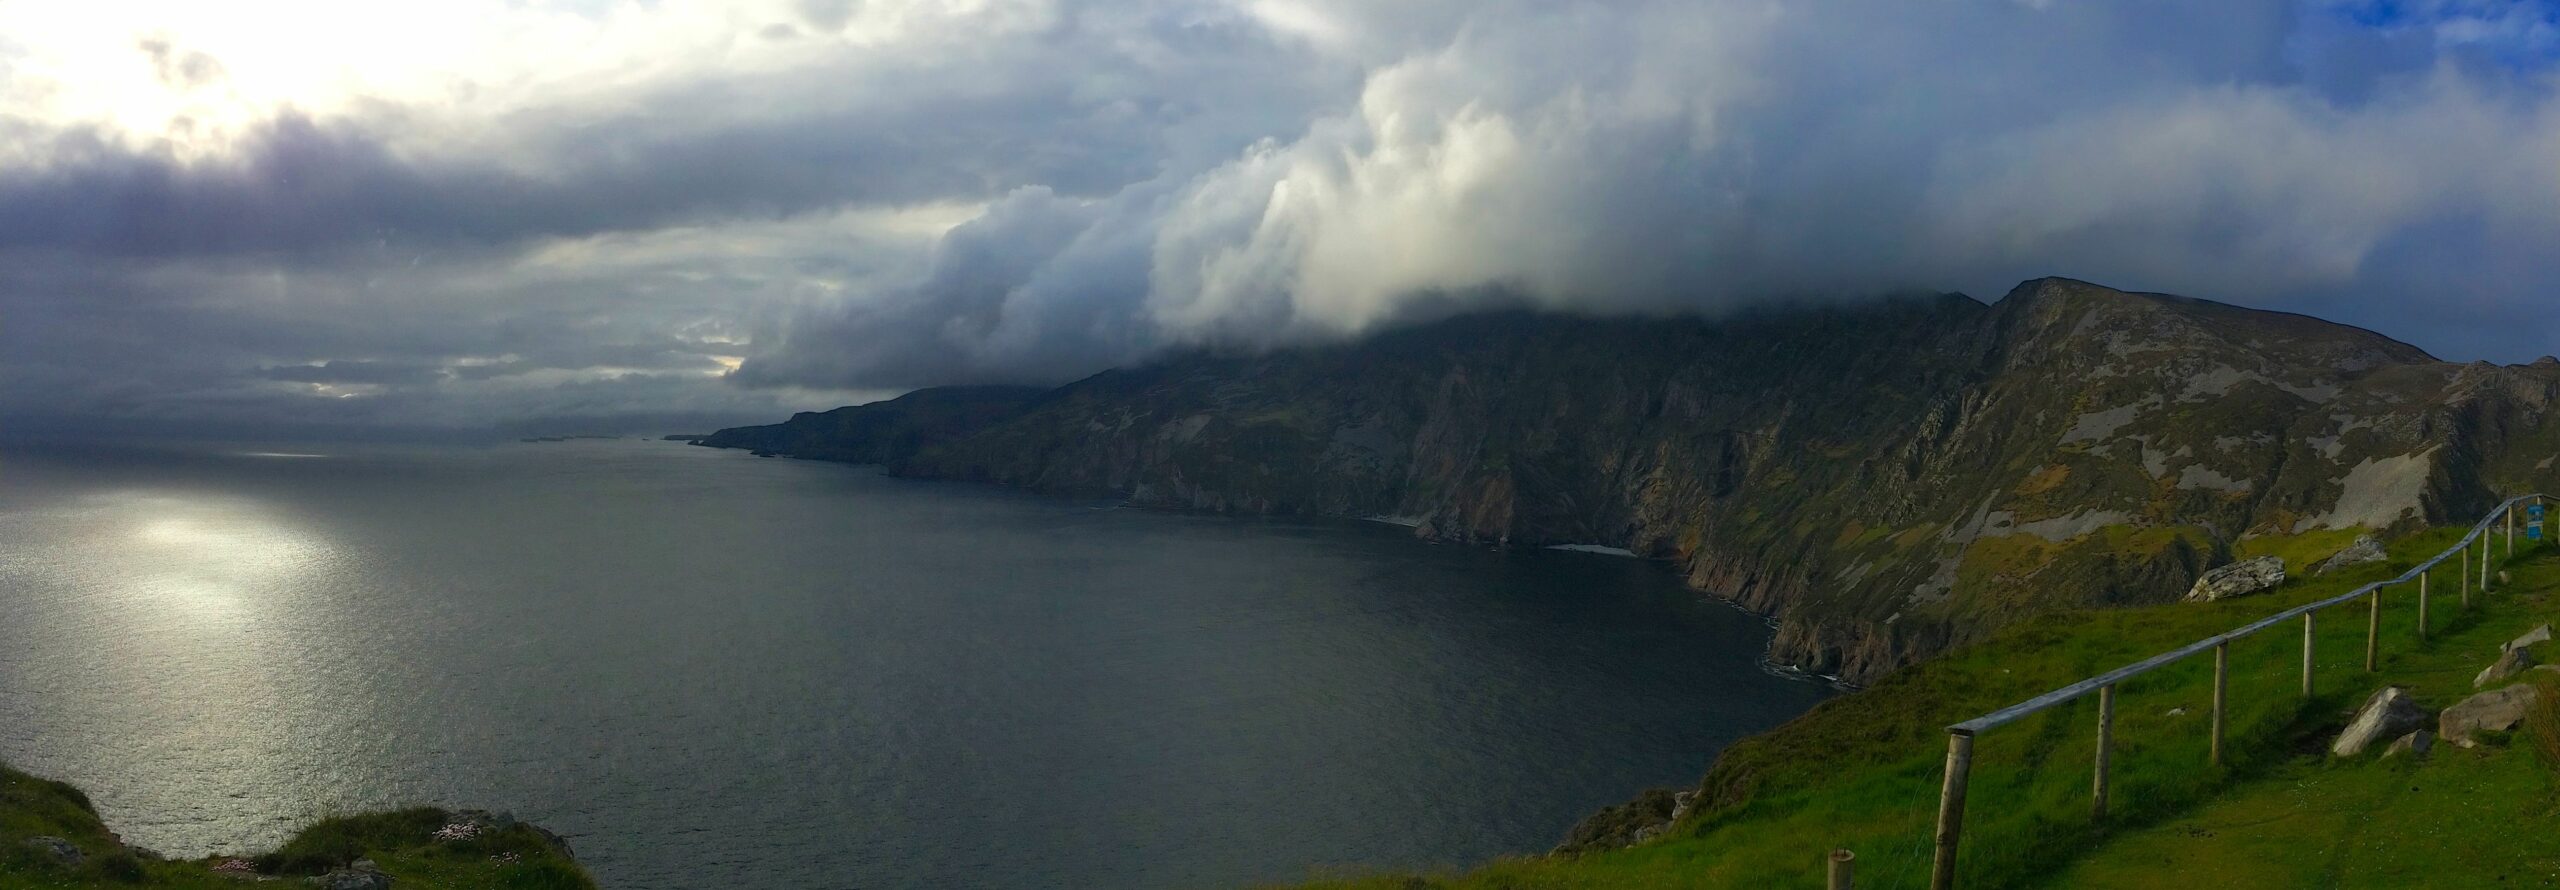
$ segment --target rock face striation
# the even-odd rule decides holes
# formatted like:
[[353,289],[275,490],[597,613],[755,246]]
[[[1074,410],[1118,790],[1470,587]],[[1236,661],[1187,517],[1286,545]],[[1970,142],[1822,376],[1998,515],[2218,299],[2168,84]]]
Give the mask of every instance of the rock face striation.
[[2455,365],[2368,331],[2293,315],[2044,278],[2022,284],[1995,305],[1955,294],[1750,312],[1719,319],[1595,319],[1519,313],[1469,316],[1384,332],[1360,341],[1259,352],[1198,350],[1043,391],[1001,388],[924,390],[896,400],[715,433],[701,444],[884,465],[897,475],[1007,483],[1045,492],[1120,495],[1137,504],[1228,512],[1399,518],[1426,539],[1517,545],[1599,543],[1674,562],[1692,585],[1774,617],[1774,660],[1858,682],[2047,609],[2174,601],[2244,536],[2361,528],[2382,533],[2479,511],[2548,470],[2560,446],[2560,366]]

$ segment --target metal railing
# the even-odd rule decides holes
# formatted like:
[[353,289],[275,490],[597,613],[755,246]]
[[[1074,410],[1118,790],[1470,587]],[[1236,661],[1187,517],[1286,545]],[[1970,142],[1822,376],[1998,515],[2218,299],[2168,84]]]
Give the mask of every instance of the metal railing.
[[[2418,635],[2422,641],[2427,633],[2428,581],[2432,569],[2457,556],[2462,559],[2462,603],[2468,607],[2476,573],[2477,588],[2485,592],[2491,581],[2492,528],[2504,518],[2506,555],[2512,559],[2515,543],[2516,507],[2529,501],[2539,504],[2545,495],[2529,494],[2507,499],[2478,522],[2464,538],[2435,557],[2394,578],[2365,585],[2347,593],[2286,610],[2235,629],[2072,684],[1972,719],[1948,726],[1949,745],[1935,838],[1932,890],[1952,890],[1975,736],[2097,692],[2099,701],[2092,789],[2092,819],[2104,818],[2108,802],[2108,768],[2116,684],[2211,650],[2214,655],[2209,763],[2219,765],[2223,760],[2229,644],[2297,617],[2303,621],[2302,696],[2313,695],[2314,617],[2318,611],[2368,598],[2365,670],[2377,670],[2382,589],[2414,582],[2418,584]],[[2469,556],[2476,541],[2480,554],[2476,561]]]

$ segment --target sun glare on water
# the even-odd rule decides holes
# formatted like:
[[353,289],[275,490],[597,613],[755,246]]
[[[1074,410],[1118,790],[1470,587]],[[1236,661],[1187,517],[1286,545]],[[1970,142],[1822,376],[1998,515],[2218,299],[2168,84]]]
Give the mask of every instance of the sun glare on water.
[[182,608],[205,618],[254,620],[267,593],[288,587],[329,550],[323,541],[253,503],[182,495],[127,493],[99,498],[118,524],[127,529],[134,571],[130,597],[137,606]]

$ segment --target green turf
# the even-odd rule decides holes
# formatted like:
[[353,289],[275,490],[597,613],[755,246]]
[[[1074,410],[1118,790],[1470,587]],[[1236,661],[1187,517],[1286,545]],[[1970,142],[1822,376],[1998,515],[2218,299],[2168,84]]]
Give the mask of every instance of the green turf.
[[[2281,845],[2294,832],[2273,821],[2257,833],[2230,829],[2284,809],[2285,795],[2320,794],[2319,807],[2393,806],[2414,828],[2431,806],[2447,809],[2444,825],[2472,825],[2476,836],[2444,841],[2426,864],[2436,886],[2500,886],[2498,875],[2549,874],[2554,824],[2519,821],[2516,832],[2488,830],[2499,818],[2548,820],[2551,769],[2524,750],[2445,753],[2397,798],[2398,767],[2327,763],[2324,746],[2355,706],[2386,680],[2410,686],[2430,708],[2451,704],[2506,638],[2560,614],[2560,559],[2546,549],[2518,554],[2515,584],[2462,609],[2455,569],[2438,570],[2430,603],[2431,638],[2417,640],[2415,587],[2394,588],[2383,599],[2379,673],[2364,671],[2366,609],[2361,603],[2324,612],[2317,619],[2314,698],[2299,695],[2301,625],[2293,623],[2232,644],[2226,764],[2208,764],[2209,654],[2128,682],[2119,688],[2109,817],[2093,822],[2089,809],[2095,697],[1986,733],[1978,741],[1959,872],[1961,887],[2154,886],[2183,880],[2170,849],[2203,849],[2194,832]],[[1947,725],[2279,611],[2403,572],[2418,558],[2449,547],[2461,532],[2437,529],[2395,542],[2392,561],[2295,581],[2271,594],[2221,602],[2068,613],[2036,618],[1886,679],[1728,750],[1706,777],[1700,811],[1655,841],[1629,849],[1570,858],[1521,858],[1459,872],[1316,876],[1309,886],[1343,888],[1748,888],[1821,885],[1823,855],[1836,846],[1854,851],[1861,888],[1927,887]],[[2394,885],[2384,854],[2317,854],[2385,821],[2332,819],[2301,823],[2302,862],[2236,846],[2220,854],[2231,870],[2192,860],[2197,877],[2233,877],[2239,886]],[[2269,553],[2334,549],[2323,541],[2263,543]]]
[[[443,810],[423,808],[325,819],[297,834],[274,852],[253,858],[260,874],[290,878],[320,874],[362,858],[370,858],[404,890],[591,890],[596,886],[582,868],[559,852],[534,827],[517,825],[460,841],[436,841],[432,835],[452,817]],[[40,779],[0,765],[0,890],[27,888],[237,888],[262,885],[213,871],[216,860],[165,861],[127,848],[102,823],[83,794],[66,784]],[[81,847],[85,862],[70,868],[26,845],[35,836],[61,837]],[[274,886],[306,886],[297,881]]]

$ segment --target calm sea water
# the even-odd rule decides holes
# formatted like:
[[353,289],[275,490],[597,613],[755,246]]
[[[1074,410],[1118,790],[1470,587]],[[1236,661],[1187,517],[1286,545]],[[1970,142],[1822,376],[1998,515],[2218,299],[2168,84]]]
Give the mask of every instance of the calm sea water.
[[1658,565],[1610,556],[1425,545],[1397,527],[1185,516],[879,476],[870,470],[650,442],[623,441],[297,455],[23,450],[0,454],[0,760],[83,785],[127,840],[177,855],[258,850],[320,813],[420,803],[507,809],[563,832],[608,887],[1223,887],[1364,867],[1460,865],[1551,846],[1574,820],[1646,787],[1691,782],[1721,745],[1804,711],[1826,690],[1757,669],[1767,630],[1753,617],[1699,600]]

